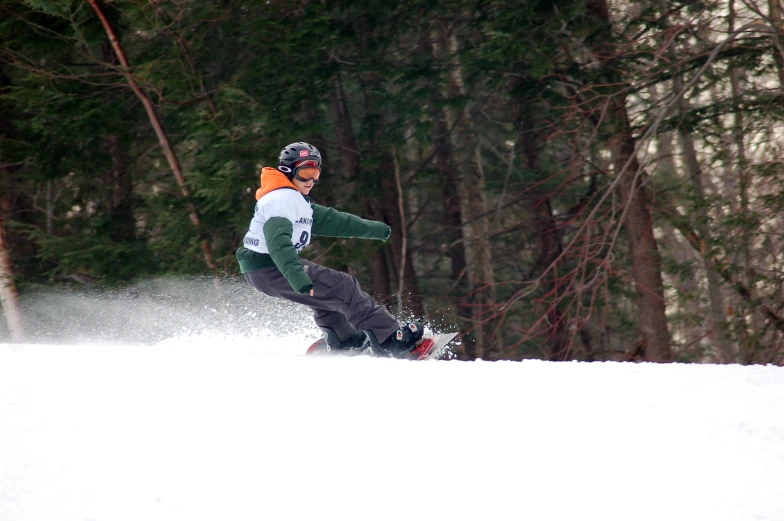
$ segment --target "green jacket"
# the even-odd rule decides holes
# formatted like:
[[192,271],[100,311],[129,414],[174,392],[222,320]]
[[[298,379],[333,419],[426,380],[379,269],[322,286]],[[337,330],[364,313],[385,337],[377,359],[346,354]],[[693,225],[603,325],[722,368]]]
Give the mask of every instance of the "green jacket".
[[[294,290],[300,293],[308,293],[313,287],[312,281],[303,268],[297,251],[292,242],[293,225],[288,219],[277,217],[268,220],[264,225],[264,236],[270,253],[266,254],[253,251],[243,247],[238,248],[236,254],[242,274],[270,266],[276,266],[283,274]],[[357,216],[313,203],[310,204],[313,210],[312,236],[375,239],[385,241],[391,236],[391,228],[383,222],[364,219]]]

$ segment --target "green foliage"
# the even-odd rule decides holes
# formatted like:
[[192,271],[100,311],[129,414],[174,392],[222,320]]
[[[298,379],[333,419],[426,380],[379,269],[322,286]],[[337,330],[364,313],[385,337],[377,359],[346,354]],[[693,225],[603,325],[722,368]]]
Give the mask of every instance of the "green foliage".
[[[252,211],[260,166],[274,165],[281,146],[297,139],[317,143],[326,157],[322,181],[313,197],[319,202],[374,219],[396,220],[395,163],[402,174],[409,242],[426,308],[457,321],[457,309],[471,300],[465,273],[453,273],[463,244],[460,227],[449,222],[445,200],[454,195],[458,156],[471,158],[481,165],[491,233],[498,308],[529,284],[536,289],[504,310],[503,344],[510,358],[547,357],[556,343],[550,315],[563,317],[574,359],[625,359],[638,341],[634,260],[623,226],[606,119],[609,102],[621,92],[637,140],[672,97],[672,80],[680,74],[686,82],[704,65],[709,51],[724,35],[713,3],[671,3],[665,17],[661,3],[619,4],[606,24],[591,12],[601,3],[493,0],[291,2],[232,0],[101,3],[132,66],[123,71],[91,4],[77,1],[0,0],[0,164],[13,165],[0,188],[13,196],[14,260],[22,281],[98,280],[112,284],[168,273],[208,273],[202,243],[210,244],[219,271],[237,274],[232,252],[240,244]],[[715,255],[734,279],[723,287],[725,298],[736,300],[740,281],[758,291],[758,301],[743,300],[726,329],[752,362],[771,355],[763,346],[777,343],[781,332],[749,324],[762,300],[781,310],[781,245],[778,218],[784,205],[779,131],[784,109],[775,86],[781,66],[768,35],[748,34],[724,49],[688,94],[690,109],[670,112],[639,156],[652,206],[677,357],[685,362],[710,358],[710,346],[702,341],[707,303],[702,254]],[[378,242],[318,240],[308,255],[356,274],[365,287],[370,283],[368,259],[383,247],[394,291],[397,275],[392,248]],[[676,140],[679,132],[689,132],[697,142],[708,193],[694,193],[678,149],[671,158],[654,157],[663,142]],[[129,72],[150,100],[181,165],[189,197],[177,183],[147,113],[128,83]],[[337,83],[345,98],[360,170],[349,177],[334,115]],[[445,112],[452,109],[470,119],[480,155],[456,155]],[[673,207],[693,229],[706,225],[714,232],[698,252],[669,226]],[[741,160],[732,128],[740,116],[749,154]],[[672,41],[680,62],[668,64],[663,46]],[[729,77],[741,70],[740,92],[733,95]],[[442,37],[454,45],[457,53],[438,52]],[[200,218],[200,230],[190,221],[193,208]],[[600,57],[594,43],[610,41]]]

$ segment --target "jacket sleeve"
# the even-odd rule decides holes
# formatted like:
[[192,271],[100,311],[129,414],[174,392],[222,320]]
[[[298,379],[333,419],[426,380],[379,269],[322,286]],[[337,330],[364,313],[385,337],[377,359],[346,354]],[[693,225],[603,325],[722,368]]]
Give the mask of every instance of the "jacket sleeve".
[[293,226],[290,220],[282,217],[272,217],[264,224],[263,231],[272,260],[295,291],[302,294],[307,293],[314,287],[310,278],[304,270],[298,254],[292,243]]
[[391,228],[385,223],[361,218],[352,214],[342,212],[323,206],[313,203],[313,220],[312,231],[313,235],[333,237],[375,239],[384,241],[388,240],[391,234]]

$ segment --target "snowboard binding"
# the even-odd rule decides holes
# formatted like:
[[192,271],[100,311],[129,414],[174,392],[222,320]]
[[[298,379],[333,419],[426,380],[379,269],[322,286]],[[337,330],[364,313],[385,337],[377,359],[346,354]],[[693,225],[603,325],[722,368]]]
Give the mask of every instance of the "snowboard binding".
[[360,332],[356,333],[342,342],[335,331],[330,328],[320,327],[323,337],[312,344],[308,349],[306,354],[317,354],[321,353],[342,354],[347,354],[349,355],[362,353],[368,349],[369,345],[367,337],[364,332]]

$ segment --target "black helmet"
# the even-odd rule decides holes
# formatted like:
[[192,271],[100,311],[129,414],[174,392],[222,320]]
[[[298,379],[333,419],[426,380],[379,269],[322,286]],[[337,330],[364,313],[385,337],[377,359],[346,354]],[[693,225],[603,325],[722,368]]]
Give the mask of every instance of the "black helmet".
[[297,169],[301,167],[316,167],[320,169],[322,161],[320,152],[311,144],[304,142],[295,142],[284,147],[279,156],[279,164],[278,169],[290,178],[293,176]]

